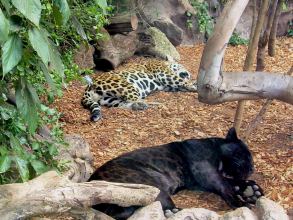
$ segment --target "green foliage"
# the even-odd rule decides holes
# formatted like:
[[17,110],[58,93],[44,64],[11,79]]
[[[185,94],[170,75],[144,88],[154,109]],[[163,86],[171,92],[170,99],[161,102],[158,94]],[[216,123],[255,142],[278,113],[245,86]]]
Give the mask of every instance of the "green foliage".
[[[69,80],[79,79],[82,71],[73,61],[73,49],[77,48],[83,41],[95,40],[101,38],[100,29],[107,21],[107,16],[111,10],[106,0],[94,0],[90,1],[76,0],[9,0],[0,0],[0,54],[1,58],[0,69],[0,184],[7,183],[26,181],[50,169],[58,169],[64,166],[53,159],[57,155],[59,143],[62,143],[62,134],[61,125],[58,120],[60,115],[56,110],[52,109],[41,103],[39,96],[44,103],[52,102],[55,95],[61,95],[62,88]],[[49,125],[52,132],[52,141],[41,141],[36,138],[35,131],[42,125]],[[15,92],[16,107],[7,103],[8,96],[10,92]]]
[[197,0],[190,0],[191,5],[193,6],[196,11],[196,15],[199,27],[199,29],[201,33],[205,33],[209,36],[210,36],[212,32],[214,27],[213,24],[214,23],[213,19],[209,14],[209,7],[207,2],[203,1],[204,2],[200,2]]
[[[2,97],[0,108],[0,184],[26,181],[48,170],[53,168],[57,169],[58,165],[57,162],[53,158],[57,153],[57,146],[54,142],[39,141],[32,135],[30,133],[29,127],[25,126],[24,119],[20,116],[18,111],[13,107],[5,103]],[[38,113],[44,123],[53,123],[55,128],[57,126],[56,121],[59,116],[55,110],[45,107]],[[61,138],[60,134],[57,135],[53,133],[56,142],[61,142]]]
[[115,14],[119,13],[123,13],[128,12],[132,10],[133,10],[131,3],[131,0],[108,0],[108,3],[113,6],[113,11]]
[[11,34],[3,45],[2,48],[2,60],[3,76],[10,71],[18,64],[21,59],[22,55],[22,42],[19,36],[15,34]]
[[12,0],[11,2],[16,9],[26,18],[31,21],[31,22],[37,26],[39,26],[40,16],[41,18],[41,13],[42,7],[41,9],[41,4],[40,0],[25,0],[27,1],[19,0]]
[[239,36],[240,35],[234,32],[229,40],[229,44],[233,46],[240,45],[247,45],[249,42],[249,40],[247,40]]

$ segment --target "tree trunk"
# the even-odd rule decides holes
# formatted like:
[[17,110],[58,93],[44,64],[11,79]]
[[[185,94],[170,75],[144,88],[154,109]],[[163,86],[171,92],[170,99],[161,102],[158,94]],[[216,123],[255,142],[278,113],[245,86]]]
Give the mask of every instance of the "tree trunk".
[[260,72],[250,73],[252,72],[230,73],[220,72],[221,63],[228,41],[248,2],[248,0],[236,0],[228,2],[219,18],[212,35],[205,46],[200,65],[198,77],[198,94],[199,101],[210,104],[215,104],[230,101],[266,98],[274,98],[288,103],[293,104],[293,77],[283,74],[277,74]]
[[[248,51],[246,56],[245,63],[243,69],[245,71],[252,71],[253,69],[253,65],[255,58],[257,50],[257,43],[259,40],[260,35],[262,30],[265,18],[265,16],[267,12],[269,4],[269,0],[263,0],[261,7],[261,10],[258,15],[258,19],[255,27],[254,30],[252,38],[248,47]],[[245,106],[245,101],[239,101],[238,104],[234,119],[234,126],[238,134],[240,134],[240,129],[243,118],[243,114]]]
[[264,61],[265,55],[265,49],[268,43],[270,33],[274,18],[275,13],[277,8],[278,2],[278,0],[274,0],[271,4],[268,12],[266,26],[264,31],[262,35],[259,40],[258,44],[257,61],[256,71],[264,71],[265,65]]
[[258,12],[258,7],[257,0],[253,0],[253,16],[251,28],[250,32],[249,41],[249,45],[250,45],[253,38],[253,34],[254,35],[257,22]]
[[274,57],[275,55],[275,44],[277,32],[279,18],[281,13],[283,2],[284,4],[284,0],[280,0],[278,3],[278,4],[274,17],[273,22],[270,33],[268,45],[268,52],[269,56]]
[[137,16],[130,13],[126,13],[128,14],[120,14],[116,15],[110,19],[110,24],[106,26],[105,27],[109,34],[113,35],[114,34],[120,33],[131,32],[137,30],[138,24],[138,20]]
[[94,181],[82,183],[74,183],[67,179],[68,178],[61,177],[54,171],[50,171],[26,183],[18,184],[9,184],[0,186],[0,215],[2,220],[20,219],[27,218],[44,214],[50,214],[67,212],[86,211],[93,205],[101,203],[113,203],[123,207],[135,205],[144,206],[153,202],[156,198],[159,192],[159,190],[154,187],[137,184],[112,183],[103,181]]

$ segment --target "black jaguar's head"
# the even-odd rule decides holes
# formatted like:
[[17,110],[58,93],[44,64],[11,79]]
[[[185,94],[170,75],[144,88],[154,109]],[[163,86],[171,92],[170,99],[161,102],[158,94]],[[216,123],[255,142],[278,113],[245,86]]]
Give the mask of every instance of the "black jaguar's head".
[[244,142],[239,139],[238,139],[235,128],[231,128],[228,132],[227,137],[226,135],[225,143],[221,147],[221,153],[222,153],[219,171],[222,172],[223,176],[230,178],[237,179],[246,179],[252,174],[254,169],[252,156],[247,146]]

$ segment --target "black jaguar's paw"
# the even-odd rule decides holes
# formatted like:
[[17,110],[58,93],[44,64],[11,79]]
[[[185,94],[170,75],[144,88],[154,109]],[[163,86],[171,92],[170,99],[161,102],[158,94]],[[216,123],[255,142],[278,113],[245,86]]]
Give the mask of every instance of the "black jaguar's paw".
[[246,206],[250,206],[255,204],[258,198],[264,195],[262,188],[254,181],[252,180],[245,180],[240,182],[239,182],[233,186],[234,191],[238,199]]
[[171,210],[169,209],[165,210],[164,214],[166,218],[168,218],[172,216],[178,212],[179,211],[181,210],[179,208],[175,208]]
[[134,110],[144,110],[148,108],[148,105],[146,103],[142,102],[136,102],[131,105],[133,111]]

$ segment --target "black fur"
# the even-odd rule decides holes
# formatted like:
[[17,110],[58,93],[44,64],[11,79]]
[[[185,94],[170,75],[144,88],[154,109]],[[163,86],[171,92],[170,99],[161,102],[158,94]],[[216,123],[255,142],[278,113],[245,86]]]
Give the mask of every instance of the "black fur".
[[[183,189],[200,189],[218,194],[232,207],[247,206],[254,203],[263,193],[260,187],[251,180],[245,180],[253,173],[253,162],[251,154],[246,145],[237,137],[235,129],[231,128],[225,138],[192,139],[179,142],[175,142],[159,146],[143,148],[122,155],[106,163],[95,171],[89,180],[104,180],[113,182],[136,183],[151,185],[160,189],[160,193],[157,198],[162,204],[164,210],[173,210],[175,206],[170,196]],[[133,207],[123,208],[116,205],[104,204],[100,204],[93,207],[117,219],[124,219],[130,216],[138,207]],[[244,191],[249,186],[260,189],[254,190],[252,195],[245,195]]]

